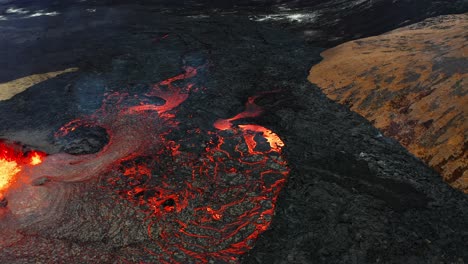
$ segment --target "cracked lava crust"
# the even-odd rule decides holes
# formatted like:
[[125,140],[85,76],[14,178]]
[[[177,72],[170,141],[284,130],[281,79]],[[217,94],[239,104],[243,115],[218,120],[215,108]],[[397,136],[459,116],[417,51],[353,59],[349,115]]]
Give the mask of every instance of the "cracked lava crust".
[[210,131],[199,128],[187,131],[178,131],[177,107],[187,99],[189,95],[203,89],[190,82],[200,68],[185,67],[183,73],[154,85],[145,94],[111,93],[107,94],[101,108],[91,115],[71,121],[54,134],[56,138],[64,137],[76,130],[85,127],[103,127],[109,136],[109,143],[97,153],[80,155],[62,153],[50,155],[37,151],[26,152],[6,142],[2,143],[0,155],[0,187],[2,203],[3,229],[20,231],[35,223],[57,219],[64,213],[64,202],[71,193],[76,192],[76,184],[87,181],[95,181],[102,191],[110,193],[113,200],[124,199],[146,216],[140,223],[145,225],[150,243],[131,259],[121,258],[122,262],[144,261],[151,257],[161,263],[206,263],[210,260],[236,263],[240,255],[252,248],[258,235],[267,230],[274,214],[275,203],[278,195],[287,178],[289,170],[281,152],[284,143],[273,131],[255,124],[235,124],[237,120],[255,117],[261,114],[261,108],[255,104],[255,96],[249,98],[244,111],[231,118],[217,120]]

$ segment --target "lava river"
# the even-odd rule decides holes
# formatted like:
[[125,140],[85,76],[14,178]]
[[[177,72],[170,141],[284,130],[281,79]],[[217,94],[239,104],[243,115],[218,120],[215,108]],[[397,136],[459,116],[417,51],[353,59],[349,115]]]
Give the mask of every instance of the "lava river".
[[[100,127],[105,129],[109,136],[109,143],[98,153],[82,155],[72,155],[64,153],[50,155],[37,151],[16,149],[3,141],[0,150],[0,198],[3,202],[0,226],[14,230],[20,230],[37,222],[60,217],[64,212],[64,204],[75,183],[96,179],[101,188],[113,194],[116,199],[124,199],[147,215],[145,222],[148,238],[153,241],[140,250],[151,256],[159,263],[206,263],[211,260],[226,263],[238,263],[238,257],[252,248],[257,237],[268,228],[273,216],[277,197],[286,180],[289,170],[281,152],[284,145],[279,136],[267,128],[253,124],[239,124],[244,119],[259,116],[263,110],[255,104],[256,97],[249,98],[245,111],[230,118],[217,120],[211,130],[194,129],[177,133],[181,121],[177,117],[177,107],[188,99],[190,93],[195,93],[202,89],[190,80],[196,76],[199,68],[185,67],[184,73],[155,84],[145,94],[111,93],[106,95],[101,107],[94,114],[71,121],[54,134],[60,139],[80,127]],[[202,151],[194,152],[182,147],[188,141],[202,146]],[[122,262],[133,263],[134,260],[122,259]]]

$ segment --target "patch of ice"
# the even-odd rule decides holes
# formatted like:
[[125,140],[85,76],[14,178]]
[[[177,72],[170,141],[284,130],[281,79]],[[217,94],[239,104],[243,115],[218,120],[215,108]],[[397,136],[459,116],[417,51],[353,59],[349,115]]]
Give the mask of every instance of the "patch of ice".
[[8,20],[7,17],[0,15],[0,21],[4,21]]

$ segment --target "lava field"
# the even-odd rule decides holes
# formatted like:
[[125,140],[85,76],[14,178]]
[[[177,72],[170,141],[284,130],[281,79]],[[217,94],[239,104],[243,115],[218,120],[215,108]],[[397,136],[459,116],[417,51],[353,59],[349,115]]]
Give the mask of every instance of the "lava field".
[[[449,186],[439,174],[414,156],[398,142],[385,136],[366,119],[348,108],[329,99],[318,86],[307,81],[310,68],[321,61],[320,53],[332,45],[364,36],[373,35],[435,15],[467,11],[459,0],[438,10],[438,2],[418,3],[420,10],[405,2],[394,6],[387,1],[326,1],[322,4],[281,1],[275,4],[222,1],[187,1],[183,3],[162,1],[95,1],[72,3],[47,3],[31,1],[0,1],[0,97],[0,263],[247,263],[463,263],[468,261],[468,198],[465,194]],[[382,19],[374,28],[367,20],[352,19],[357,13],[377,17],[387,5],[392,13],[404,7],[413,8],[393,20]],[[317,20],[302,13],[320,10]]]

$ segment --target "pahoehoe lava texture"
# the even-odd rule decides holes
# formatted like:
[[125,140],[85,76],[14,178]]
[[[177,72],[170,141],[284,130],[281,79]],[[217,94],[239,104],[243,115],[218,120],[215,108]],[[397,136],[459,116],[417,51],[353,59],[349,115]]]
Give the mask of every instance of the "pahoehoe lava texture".
[[[101,106],[97,103],[82,105],[89,100],[101,102],[105,92],[134,93],[146,90],[149,85],[179,74],[182,65],[207,64],[206,72],[193,78],[203,89],[189,97],[178,109],[179,131],[209,130],[217,119],[232,117],[243,110],[248,97],[261,94],[255,101],[265,110],[262,117],[235,121],[244,124],[256,123],[274,130],[285,142],[284,152],[291,170],[289,178],[277,203],[276,212],[269,229],[258,238],[253,249],[242,257],[242,263],[424,263],[437,262],[448,263],[468,261],[466,242],[468,238],[468,198],[445,184],[437,174],[411,155],[395,141],[380,136],[378,130],[362,117],[327,99],[318,88],[306,81],[308,69],[320,60],[320,49],[305,45],[296,35],[251,20],[246,17],[226,14],[207,17],[175,16],[137,5],[111,6],[98,6],[96,12],[82,16],[72,8],[61,10],[61,16],[36,18],[32,21],[2,21],[0,26],[7,27],[14,23],[28,24],[21,31],[11,28],[5,29],[2,44],[12,54],[1,58],[2,63],[18,53],[17,63],[8,71],[23,75],[51,71],[48,67],[66,68],[79,66],[80,72],[66,74],[37,85],[7,101],[0,103],[0,136],[13,137],[22,131],[32,131],[36,142],[45,148],[57,151],[63,147],[50,139],[54,132],[69,121],[94,111]],[[140,224],[145,217],[140,210],[127,201],[97,186],[97,179],[75,184],[67,199],[63,218],[39,223],[18,234],[1,229],[0,258],[1,263],[69,262],[74,263],[112,263],[120,257],[138,255],[149,242],[146,226]],[[206,146],[188,144],[192,151],[202,151]],[[38,59],[32,65],[22,51]],[[63,21],[65,25],[49,28],[49,23]],[[100,97],[94,94],[95,89],[103,90]],[[50,182],[43,187],[53,188],[56,183]]]

